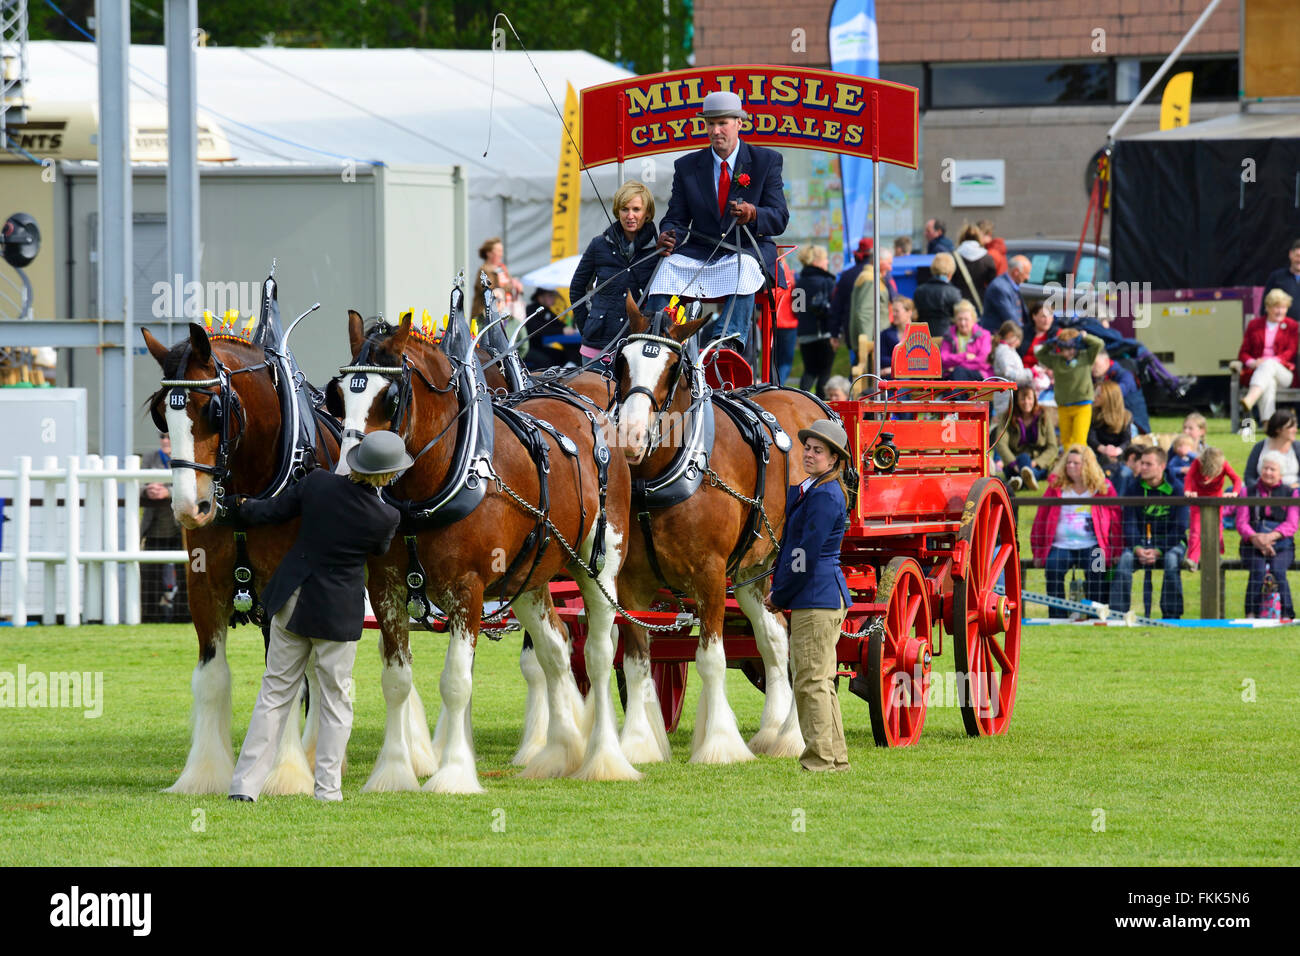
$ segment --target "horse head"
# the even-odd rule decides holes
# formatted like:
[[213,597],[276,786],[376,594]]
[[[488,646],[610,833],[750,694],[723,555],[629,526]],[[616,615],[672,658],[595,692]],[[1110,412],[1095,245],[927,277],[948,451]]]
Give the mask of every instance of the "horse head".
[[[414,455],[424,445],[426,427],[448,416],[423,404],[429,394],[446,394],[451,386],[434,386],[434,380],[450,383],[453,369],[445,354],[424,336],[413,334],[412,313],[404,313],[396,330],[380,320],[367,327],[357,310],[348,310],[348,330],[352,359],[328,385],[326,391],[328,409],[344,424],[338,473],[347,474],[347,453],[369,432],[388,429],[401,435]],[[455,399],[451,399],[451,415],[455,414]]]
[[625,457],[634,465],[642,463],[653,451],[660,433],[659,421],[668,411],[681,412],[690,401],[689,393],[675,388],[683,371],[684,346],[705,322],[704,318],[675,325],[664,310],[648,321],[637,308],[632,297],[628,295],[629,336],[616,361],[615,373],[622,404],[619,419]]
[[[146,329],[141,330],[149,351],[162,368],[161,387],[147,400],[154,425],[171,436],[173,477],[172,508],[177,521],[188,530],[204,527],[215,519],[217,496],[233,491],[254,493],[271,479],[280,424],[279,405],[271,375],[240,375],[268,368],[263,350],[239,335],[210,335],[203,325],[190,322],[188,338],[168,348]],[[242,445],[246,454],[237,454]]]

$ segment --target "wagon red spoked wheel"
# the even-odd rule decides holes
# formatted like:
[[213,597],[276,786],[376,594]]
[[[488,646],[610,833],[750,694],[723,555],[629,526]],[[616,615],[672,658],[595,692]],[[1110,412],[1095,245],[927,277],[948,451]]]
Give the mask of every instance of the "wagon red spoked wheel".
[[877,599],[887,601],[883,632],[868,637],[863,660],[867,678],[867,699],[876,745],[884,747],[907,746],[918,741],[925,720],[927,695],[930,687],[932,620],[926,583],[923,572],[914,558],[894,557],[882,575],[884,587]]
[[[964,577],[953,580],[952,627],[960,707],[966,732],[973,737],[1005,733],[1014,706],[1018,675],[1021,631],[1021,572],[1015,524],[1006,491],[999,479],[988,477],[976,480],[967,497],[959,539],[969,543]],[[999,595],[994,589],[1001,577],[1005,595]]]

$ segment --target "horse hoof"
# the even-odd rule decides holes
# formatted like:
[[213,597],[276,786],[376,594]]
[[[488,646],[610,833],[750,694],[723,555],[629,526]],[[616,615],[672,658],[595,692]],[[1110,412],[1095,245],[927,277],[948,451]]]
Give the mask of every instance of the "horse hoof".
[[474,767],[468,767],[451,765],[440,768],[424,785],[422,789],[426,792],[442,794],[480,794],[485,792],[484,788],[479,784]]
[[417,791],[421,788],[416,775],[409,762],[396,757],[386,759],[381,755],[369,778],[362,788],[362,792],[392,792]]
[[601,749],[590,756],[578,770],[571,775],[575,779],[589,781],[640,781],[644,776],[633,767],[619,748]]

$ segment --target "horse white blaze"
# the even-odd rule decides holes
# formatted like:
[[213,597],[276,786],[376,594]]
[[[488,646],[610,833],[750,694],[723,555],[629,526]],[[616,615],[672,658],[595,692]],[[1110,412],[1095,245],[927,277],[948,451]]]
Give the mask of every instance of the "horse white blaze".
[[[624,453],[630,463],[639,464],[648,453],[653,411],[649,397],[642,393],[637,393],[624,400],[619,416],[619,426],[623,436]],[[641,386],[652,390],[657,386],[674,354],[666,347],[660,345],[657,355],[645,356],[642,343],[634,342],[624,348],[623,355],[627,364],[630,387]]]
[[[365,433],[371,408],[375,400],[390,384],[387,378],[375,373],[346,373],[340,386],[343,397],[344,414],[343,423],[344,434],[339,451],[339,462],[335,472],[344,476],[351,472],[347,462],[347,453],[361,441],[349,432]],[[362,377],[366,379],[364,390],[354,391],[351,385]]]
[[[200,473],[190,468],[173,468],[172,479],[172,506],[174,517],[184,528],[193,529],[203,527],[212,521],[216,514],[211,499],[212,493],[210,476],[203,475],[207,487],[201,497],[198,483]],[[165,412],[165,418],[171,440],[172,459],[195,461],[195,444],[191,421],[185,408],[175,409],[168,406]],[[207,504],[207,511],[201,513],[200,504]]]

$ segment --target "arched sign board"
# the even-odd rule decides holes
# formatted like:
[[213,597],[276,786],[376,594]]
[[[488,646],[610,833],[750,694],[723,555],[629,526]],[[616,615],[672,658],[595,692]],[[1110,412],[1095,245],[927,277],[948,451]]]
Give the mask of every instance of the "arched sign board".
[[647,155],[703,148],[709,144],[704,121],[698,114],[705,95],[718,90],[737,92],[749,116],[740,129],[744,141],[757,145],[820,150],[852,155],[915,169],[918,164],[918,90],[910,86],[827,71],[765,65],[745,65],[682,70],[634,77],[581,90],[581,144],[583,158],[588,168]]

